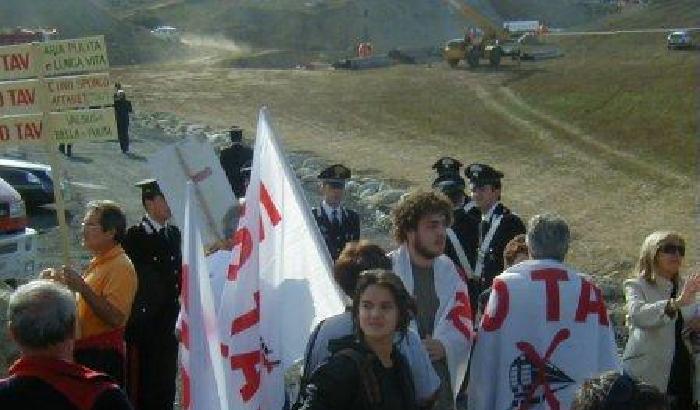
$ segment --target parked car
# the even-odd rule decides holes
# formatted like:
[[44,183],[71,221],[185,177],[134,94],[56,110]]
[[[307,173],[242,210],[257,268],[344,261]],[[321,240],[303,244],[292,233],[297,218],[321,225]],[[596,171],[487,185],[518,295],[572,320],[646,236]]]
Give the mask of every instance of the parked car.
[[36,231],[28,227],[25,205],[19,193],[8,183],[0,178],[0,279],[11,285],[16,285],[20,282],[32,278],[35,274]]
[[693,48],[694,46],[692,37],[689,32],[685,31],[675,31],[668,35],[667,40],[667,45],[668,49],[686,49]]
[[0,158],[0,177],[10,184],[13,188],[19,192],[27,205],[32,206],[37,206],[54,203],[54,187],[51,169],[49,165],[5,158]]
[[180,32],[177,28],[170,26],[161,26],[150,30],[151,34],[163,40],[177,42],[179,42],[181,38]]

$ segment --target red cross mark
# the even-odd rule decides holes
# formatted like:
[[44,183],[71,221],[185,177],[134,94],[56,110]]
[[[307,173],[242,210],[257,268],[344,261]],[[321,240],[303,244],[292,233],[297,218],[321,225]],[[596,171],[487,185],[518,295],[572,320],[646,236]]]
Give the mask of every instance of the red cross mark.
[[525,400],[521,404],[518,410],[527,410],[536,390],[539,386],[543,387],[545,400],[552,410],[559,410],[561,405],[551,389],[546,377],[547,369],[547,363],[555,350],[561,343],[570,337],[570,331],[567,329],[561,329],[554,337],[549,347],[545,353],[544,357],[541,357],[530,343],[524,342],[518,342],[516,345],[518,348],[533,365],[537,367],[537,377],[530,389]]

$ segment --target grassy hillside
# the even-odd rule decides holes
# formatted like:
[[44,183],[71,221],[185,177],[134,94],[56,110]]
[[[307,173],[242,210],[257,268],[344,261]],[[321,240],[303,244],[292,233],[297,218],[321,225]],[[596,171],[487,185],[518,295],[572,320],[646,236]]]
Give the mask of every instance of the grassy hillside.
[[700,26],[700,6],[696,0],[651,0],[648,6],[639,8],[633,8],[620,14],[612,15],[595,24],[596,28],[611,29],[665,28],[690,27],[696,27]]
[[178,55],[182,50],[154,38],[144,29],[114,18],[108,11],[96,6],[88,0],[32,0],[16,1],[0,1],[0,28],[25,27],[43,27],[58,28],[61,38],[72,38],[84,36],[101,34],[105,35],[109,50],[110,63],[114,65],[140,63]]
[[438,0],[410,0],[377,2],[370,0],[337,0],[315,1],[286,0],[266,1],[243,0],[235,2],[206,0],[197,2],[174,2],[166,6],[139,10],[128,17],[135,24],[171,24],[190,32],[224,36],[256,47],[276,49],[292,49],[305,51],[336,50],[351,51],[359,40],[367,38],[372,41],[376,50],[387,50],[394,47],[417,47],[441,44],[446,39],[462,33],[461,22]]
[[501,15],[504,20],[537,20],[542,21],[547,25],[551,27],[568,27],[583,24],[600,17],[607,9],[604,7],[592,7],[588,6],[579,0],[493,0],[492,3],[495,10]]
[[[591,131],[597,140],[646,160],[662,163],[670,169],[687,174],[693,172],[696,163],[697,107],[697,68],[700,63],[700,51],[670,51],[666,49],[665,33],[629,33],[605,36],[551,37],[547,41],[559,43],[565,53],[565,58],[539,63],[537,72],[513,78],[510,85],[518,94],[543,110]],[[644,9],[605,20],[595,29],[606,28],[677,27],[691,23],[691,15],[700,13],[692,0],[676,1],[653,4]]]

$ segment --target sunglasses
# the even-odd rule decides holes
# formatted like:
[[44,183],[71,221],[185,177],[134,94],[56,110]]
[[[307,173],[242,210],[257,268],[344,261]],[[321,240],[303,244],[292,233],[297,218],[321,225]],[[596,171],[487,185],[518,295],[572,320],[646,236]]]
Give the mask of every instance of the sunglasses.
[[678,253],[681,257],[685,257],[685,247],[681,245],[670,244],[666,244],[662,246],[658,249],[663,253],[668,254],[674,254]]

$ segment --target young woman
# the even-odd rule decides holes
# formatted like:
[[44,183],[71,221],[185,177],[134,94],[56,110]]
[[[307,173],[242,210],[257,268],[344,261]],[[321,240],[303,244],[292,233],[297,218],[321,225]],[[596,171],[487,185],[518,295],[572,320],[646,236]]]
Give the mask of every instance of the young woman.
[[406,359],[399,351],[396,343],[405,337],[414,309],[414,302],[397,276],[387,270],[370,270],[362,273],[353,299],[352,316],[356,332],[347,338],[336,340],[333,355],[313,373],[302,395],[302,409],[317,410],[375,410],[407,410],[418,409],[411,374]]
[[623,366],[626,373],[636,378],[653,385],[670,396],[672,403],[671,409],[688,410],[692,409],[692,359],[685,334],[687,327],[696,307],[696,295],[700,290],[700,276],[693,274],[685,279],[681,278],[680,272],[685,254],[685,241],[678,234],[671,232],[654,232],[646,238],[642,247],[637,268],[637,278],[628,280],[624,283],[630,333],[623,357]]

